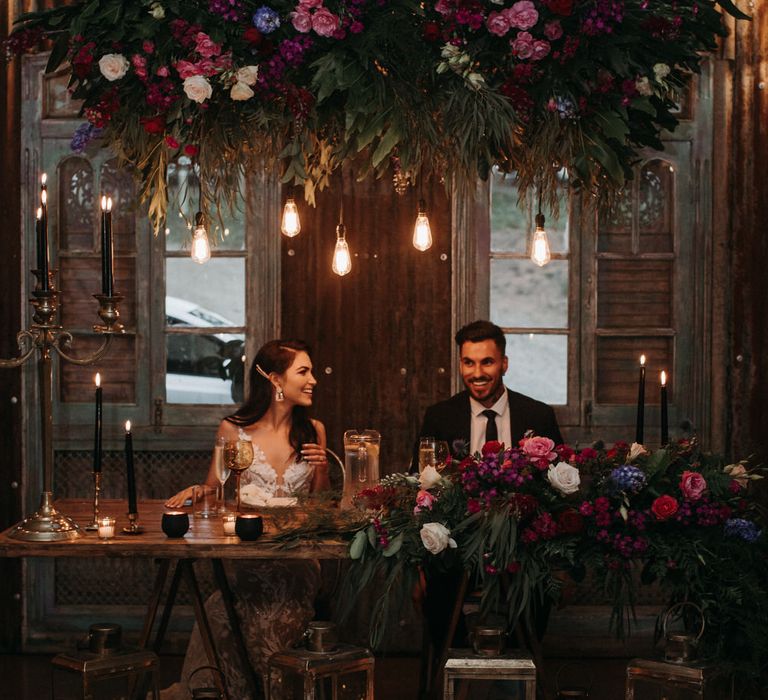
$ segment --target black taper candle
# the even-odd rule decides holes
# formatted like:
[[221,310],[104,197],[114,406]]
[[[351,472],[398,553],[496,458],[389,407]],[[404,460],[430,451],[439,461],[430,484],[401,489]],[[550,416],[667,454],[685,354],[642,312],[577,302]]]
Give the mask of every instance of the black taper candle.
[[128,497],[128,510],[129,514],[134,514],[138,513],[137,507],[136,490],[135,475],[133,457],[133,449],[132,442],[131,425],[130,421],[126,421],[125,428],[125,448],[126,470]]
[[102,294],[105,296],[113,296],[113,251],[111,225],[111,200],[104,196],[101,197],[101,223],[100,230],[102,281]]
[[666,446],[669,442],[668,419],[668,401],[666,381],[666,373],[662,370],[661,375],[660,397],[661,403],[661,424],[660,429],[661,439],[660,437],[661,446]]
[[49,291],[49,262],[48,239],[47,212],[47,198],[46,177],[44,173],[42,177],[41,196],[41,216],[39,245],[38,256],[38,268],[41,274],[40,282],[42,291]]
[[100,374],[97,372],[95,380],[96,385],[95,400],[95,427],[94,440],[93,463],[93,473],[100,473],[102,469],[102,415],[103,411],[102,402],[102,389],[100,381]]
[[636,426],[636,433],[635,442],[642,445],[644,441],[644,406],[645,384],[645,355],[641,355],[640,362],[640,370],[638,392]]
[[42,207],[38,207],[36,214],[35,224],[36,244],[36,269],[40,272],[44,266],[44,254],[45,248],[43,240],[42,223]]

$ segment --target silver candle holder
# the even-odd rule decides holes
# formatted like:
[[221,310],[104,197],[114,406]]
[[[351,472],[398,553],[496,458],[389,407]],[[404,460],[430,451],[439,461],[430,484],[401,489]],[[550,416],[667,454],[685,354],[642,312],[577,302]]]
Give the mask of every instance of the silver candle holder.
[[[47,272],[49,290],[42,289],[43,272],[32,270],[37,280],[30,302],[33,307],[33,322],[28,328],[17,333],[17,343],[20,353],[19,357],[8,359],[0,359],[0,368],[17,368],[30,361],[37,352],[38,374],[40,389],[40,409],[43,464],[43,488],[38,510],[15,525],[9,534],[11,538],[26,541],[55,541],[76,539],[82,535],[80,528],[72,519],[55,509],[52,485],[53,467],[52,416],[52,359],[54,354],[66,361],[78,365],[87,365],[96,361],[104,355],[111,344],[113,336],[124,333],[124,327],[119,321],[118,304],[124,297],[117,295],[94,295],[99,303],[98,314],[104,324],[93,326],[94,332],[104,336],[101,345],[95,352],[79,358],[69,353],[73,338],[73,334],[57,323],[60,293],[55,287],[55,271]],[[98,514],[98,501],[100,486],[97,480],[94,502],[94,523]]]

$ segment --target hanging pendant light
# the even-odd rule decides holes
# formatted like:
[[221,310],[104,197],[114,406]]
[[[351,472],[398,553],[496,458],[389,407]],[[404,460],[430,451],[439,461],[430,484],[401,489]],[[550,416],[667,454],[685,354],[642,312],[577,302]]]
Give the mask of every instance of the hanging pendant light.
[[337,238],[333,257],[332,268],[333,272],[339,276],[343,276],[347,274],[351,271],[352,264],[348,245],[345,238],[346,231],[343,223],[339,223],[336,229]]
[[195,218],[195,228],[193,234],[193,239],[191,249],[191,257],[193,261],[199,264],[203,264],[209,260],[211,256],[211,250],[207,232],[205,226],[205,221],[203,213],[198,211]]
[[418,250],[423,252],[430,248],[433,242],[429,220],[426,214],[425,201],[420,198],[417,217],[414,225],[412,242],[414,247]]
[[284,206],[281,223],[281,233],[290,238],[297,236],[301,229],[299,214],[297,207],[293,198],[289,197],[286,201]]
[[542,198],[542,191],[540,186],[539,191],[538,213],[535,218],[535,224],[536,226],[531,245],[531,253],[530,257],[533,262],[540,267],[542,267],[551,261],[551,252],[547,234],[544,228],[545,218],[541,210]]

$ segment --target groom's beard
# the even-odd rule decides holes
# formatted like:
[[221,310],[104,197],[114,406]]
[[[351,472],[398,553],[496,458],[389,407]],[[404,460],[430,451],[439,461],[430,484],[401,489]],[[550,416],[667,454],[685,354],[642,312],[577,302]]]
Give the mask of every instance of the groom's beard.
[[502,378],[498,377],[495,381],[489,377],[483,377],[479,378],[473,378],[465,381],[465,385],[473,398],[479,402],[490,406],[494,404],[502,394],[504,390]]

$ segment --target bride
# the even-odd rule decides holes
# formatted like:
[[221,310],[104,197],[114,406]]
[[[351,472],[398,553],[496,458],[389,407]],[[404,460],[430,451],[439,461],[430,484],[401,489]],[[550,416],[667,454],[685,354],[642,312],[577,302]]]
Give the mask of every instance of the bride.
[[[324,424],[308,416],[316,383],[307,344],[297,340],[271,340],[259,350],[250,369],[248,398],[236,412],[221,421],[216,439],[252,441],[254,460],[241,477],[243,502],[264,502],[329,489],[328,468],[325,451],[326,439]],[[316,560],[241,561],[231,568],[237,612],[253,668],[264,677],[270,655],[296,643],[314,615],[313,603],[320,584],[320,567]],[[231,698],[250,698],[220,594],[216,592],[206,601],[206,609]],[[164,698],[190,697],[185,682],[194,670],[208,663],[196,624],[184,661],[181,681],[162,693]],[[192,486],[168,498],[166,506],[178,509],[192,496]],[[213,489],[219,484],[213,459],[205,483]],[[201,673],[193,681],[199,685]]]

